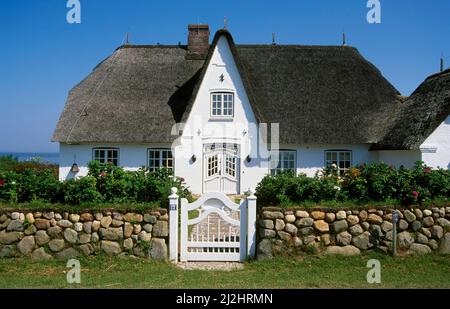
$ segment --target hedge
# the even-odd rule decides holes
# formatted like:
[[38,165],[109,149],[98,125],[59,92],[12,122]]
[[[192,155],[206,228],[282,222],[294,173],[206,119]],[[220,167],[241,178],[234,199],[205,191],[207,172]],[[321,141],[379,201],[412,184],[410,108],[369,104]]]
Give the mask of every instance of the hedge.
[[50,203],[67,204],[71,205],[103,203],[150,203],[159,202],[161,206],[167,206],[170,187],[178,187],[180,196],[192,199],[189,191],[183,184],[183,180],[173,176],[171,170],[163,169],[153,172],[144,167],[136,171],[126,171],[122,168],[107,164],[102,164],[93,160],[89,165],[89,171],[87,176],[60,182],[54,172],[48,169],[26,169],[22,171],[6,170],[0,170],[0,201],[7,203],[25,203],[35,201]]
[[450,198],[450,171],[445,169],[432,169],[419,160],[411,169],[403,167],[397,169],[384,163],[362,164],[351,168],[341,176],[334,165],[316,173],[315,177],[308,177],[304,174],[295,175],[292,171],[281,172],[275,176],[266,176],[259,184],[256,189],[259,206],[269,206],[288,205],[305,203],[320,203],[324,201],[333,201],[342,202],[353,201],[357,202],[386,201],[394,200],[403,205],[422,204],[427,200],[442,198],[446,199]]

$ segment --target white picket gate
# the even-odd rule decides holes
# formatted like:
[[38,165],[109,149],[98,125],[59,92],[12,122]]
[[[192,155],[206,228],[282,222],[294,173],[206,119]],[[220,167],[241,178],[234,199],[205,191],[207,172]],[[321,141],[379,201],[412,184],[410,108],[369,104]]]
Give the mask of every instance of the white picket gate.
[[[218,192],[207,192],[196,201],[190,204],[186,199],[181,199],[181,233],[179,245],[180,253],[180,261],[244,261],[247,256],[253,257],[255,252],[256,231],[256,198],[253,193],[238,204],[231,201],[225,194]],[[173,194],[169,196],[170,204],[170,237],[169,242],[170,252],[170,259],[174,262],[178,261],[178,198],[175,187],[171,189]]]

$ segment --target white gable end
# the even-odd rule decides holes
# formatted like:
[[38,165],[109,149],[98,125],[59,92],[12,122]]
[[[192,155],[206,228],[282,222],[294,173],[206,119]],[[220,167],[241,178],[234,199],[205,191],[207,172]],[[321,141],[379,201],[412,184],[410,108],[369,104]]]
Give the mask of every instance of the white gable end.
[[[205,146],[212,144],[221,144],[226,143],[237,147],[237,161],[236,171],[239,184],[237,191],[241,193],[251,185],[253,186],[252,179],[261,179],[268,171],[267,161],[253,158],[250,162],[246,160],[252,145],[258,138],[256,125],[257,121],[252,109],[234,58],[226,38],[222,36],[218,41],[199,87],[189,115],[182,131],[182,135],[175,150],[176,156],[176,174],[185,178],[196,187],[191,189],[195,192],[205,192],[205,171],[208,167],[208,163],[205,164]],[[226,115],[215,116],[212,111],[212,96],[218,93],[232,94],[234,100],[232,116]],[[263,158],[267,158],[267,153],[264,148]],[[225,102],[221,102],[222,107]]]
[[439,168],[438,167],[446,169],[450,168],[450,116],[448,116],[445,121],[441,123],[437,129],[428,137],[420,147],[422,154],[422,160],[428,165],[435,168]]

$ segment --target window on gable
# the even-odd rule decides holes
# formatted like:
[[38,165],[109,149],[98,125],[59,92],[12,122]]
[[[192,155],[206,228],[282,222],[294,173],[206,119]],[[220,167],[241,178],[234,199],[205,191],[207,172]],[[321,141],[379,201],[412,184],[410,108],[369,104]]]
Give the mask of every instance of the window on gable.
[[173,170],[173,158],[171,149],[166,149],[162,148],[160,149],[149,149],[148,152],[148,166],[150,171],[156,171],[161,168],[166,168],[172,170]]
[[119,160],[119,149],[115,148],[94,148],[93,151],[93,160],[97,161],[101,163],[111,163],[116,166],[118,166]]
[[338,169],[340,174],[342,175],[349,169],[352,164],[352,152],[348,150],[327,150],[329,151],[325,151],[325,167],[329,167],[335,164]]
[[277,159],[276,153],[272,150],[270,157],[270,173],[273,177],[274,176],[281,171],[290,170],[295,171],[296,169],[296,151],[294,150],[279,150],[278,153],[278,157]]
[[211,116],[216,117],[233,117],[234,113],[234,94],[229,92],[215,92],[211,94]]

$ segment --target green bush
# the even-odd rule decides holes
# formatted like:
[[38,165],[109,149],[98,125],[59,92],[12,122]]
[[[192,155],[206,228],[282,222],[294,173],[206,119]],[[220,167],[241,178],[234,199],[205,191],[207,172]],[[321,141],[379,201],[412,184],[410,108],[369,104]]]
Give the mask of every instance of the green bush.
[[162,169],[151,173],[146,167],[136,171],[126,171],[122,168],[109,164],[102,164],[95,161],[89,163],[89,169],[88,176],[77,179],[72,179],[60,182],[52,169],[26,169],[19,172],[12,170],[0,171],[0,201],[11,203],[21,203],[35,201],[39,201],[51,203],[81,204],[86,203],[150,203],[159,202],[162,207],[168,205],[168,196],[172,187],[177,187],[180,196],[192,200],[191,194],[187,188],[183,186],[181,179],[173,176],[170,170]]
[[256,192],[260,206],[295,204],[306,202],[319,203],[323,201],[356,201],[363,202],[396,200],[404,205],[421,204],[426,200],[450,197],[450,171],[442,169],[432,169],[419,160],[411,170],[403,167],[397,169],[384,163],[363,164],[350,168],[345,174],[340,175],[335,167],[328,167],[314,177],[308,177],[304,174],[296,175],[292,171],[279,173],[275,176],[267,176],[258,184]]
[[93,203],[101,201],[101,194],[97,190],[96,183],[96,179],[91,176],[88,176],[77,179],[69,179],[64,182],[64,202],[68,204],[76,205],[86,203]]

